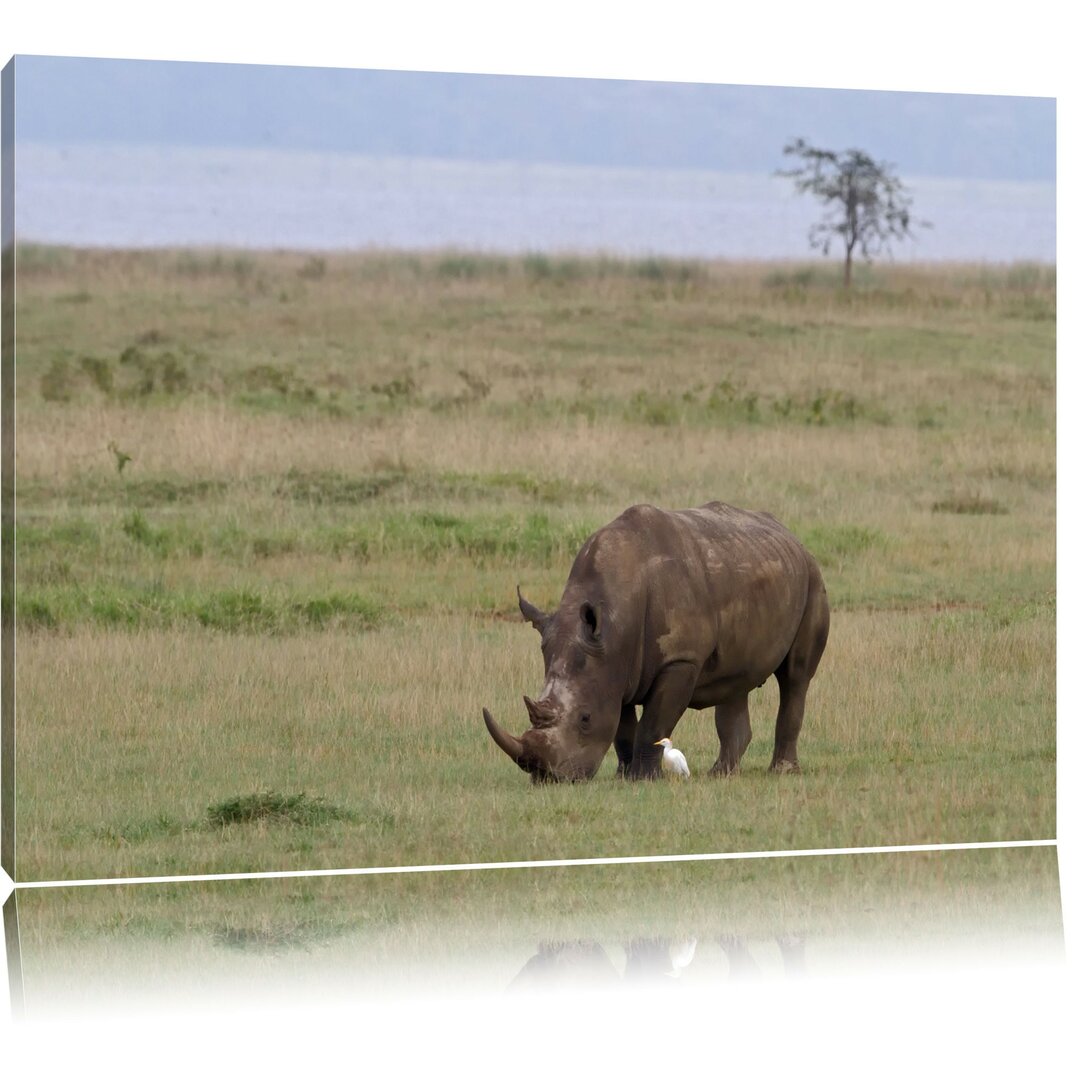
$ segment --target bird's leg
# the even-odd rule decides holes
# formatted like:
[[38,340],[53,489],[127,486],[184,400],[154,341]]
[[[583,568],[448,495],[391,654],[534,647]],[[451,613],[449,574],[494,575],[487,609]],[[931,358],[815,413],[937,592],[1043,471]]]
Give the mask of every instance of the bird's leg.
[[688,706],[697,682],[698,668],[687,662],[676,662],[663,669],[654,681],[645,701],[634,739],[633,759],[626,775],[632,779],[651,779],[660,776],[663,748],[655,744],[662,738],[669,737],[681,715]]
[[742,695],[737,698],[718,705],[715,710],[715,724],[720,743],[720,750],[718,758],[710,770],[711,775],[728,775],[737,771],[741,759],[751,740],[751,730],[747,695]]
[[633,758],[634,744],[634,739],[638,721],[635,705],[628,704],[622,706],[619,723],[614,742],[615,749],[618,761],[617,776],[622,777],[626,775]]

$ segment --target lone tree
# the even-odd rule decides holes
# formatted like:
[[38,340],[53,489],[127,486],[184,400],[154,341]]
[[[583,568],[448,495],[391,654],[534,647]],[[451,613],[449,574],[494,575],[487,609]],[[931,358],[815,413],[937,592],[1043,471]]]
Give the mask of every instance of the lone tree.
[[819,248],[828,256],[833,241],[838,237],[845,250],[844,286],[850,287],[853,252],[857,246],[867,260],[881,251],[891,252],[890,239],[902,240],[912,235],[911,226],[930,227],[927,221],[914,222],[910,215],[911,199],[888,163],[877,162],[862,150],[850,149],[841,154],[811,146],[801,137],[784,146],[783,154],[802,160],[800,167],[778,171],[777,175],[793,178],[798,193],[809,192],[825,204],[825,219],[810,228],[809,239],[812,248]]

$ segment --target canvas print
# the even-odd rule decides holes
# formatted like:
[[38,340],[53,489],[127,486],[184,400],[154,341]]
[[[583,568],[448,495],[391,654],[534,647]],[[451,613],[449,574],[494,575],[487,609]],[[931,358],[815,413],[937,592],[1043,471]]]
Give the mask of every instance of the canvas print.
[[1055,835],[1055,103],[1048,99],[474,75],[19,57],[9,65],[13,242],[4,254],[14,287],[5,388],[15,416],[5,633],[14,669],[8,863],[17,881],[1048,839]]

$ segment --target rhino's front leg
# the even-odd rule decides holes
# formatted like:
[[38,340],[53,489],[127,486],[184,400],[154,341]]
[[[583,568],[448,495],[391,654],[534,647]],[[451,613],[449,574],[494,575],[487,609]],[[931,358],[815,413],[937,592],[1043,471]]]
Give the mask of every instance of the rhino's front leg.
[[638,721],[636,707],[630,703],[622,706],[619,723],[614,742],[615,749],[618,761],[617,776],[622,777],[626,776],[632,762],[634,750],[634,742]]
[[635,733],[633,759],[626,775],[631,779],[651,779],[660,776],[663,749],[655,744],[661,739],[670,736],[678,720],[689,705],[698,677],[698,667],[688,662],[678,662],[665,667],[656,678],[644,702],[642,714]]

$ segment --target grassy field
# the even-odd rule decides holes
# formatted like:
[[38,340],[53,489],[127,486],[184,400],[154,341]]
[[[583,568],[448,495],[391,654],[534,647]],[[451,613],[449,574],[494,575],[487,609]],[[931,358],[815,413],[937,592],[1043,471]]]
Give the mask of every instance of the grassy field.
[[[837,267],[522,257],[89,252],[27,247],[17,255],[18,878],[27,879],[1053,837],[1055,829],[1055,275],[1052,267],[865,267],[849,294],[837,288]],[[709,780],[717,743],[710,713],[687,713],[674,733],[695,774],[687,785],[617,783],[613,753],[592,784],[533,788],[488,739],[479,712],[484,704],[513,731],[527,726],[520,694],[537,692],[543,672],[536,634],[516,615],[515,584],[542,608],[556,603],[575,551],[590,532],[636,501],[687,507],[715,498],[776,513],[821,561],[833,609],[832,637],[808,703],[797,776],[766,776],[777,695],[771,683],[751,698],[755,737],[738,778]]]

